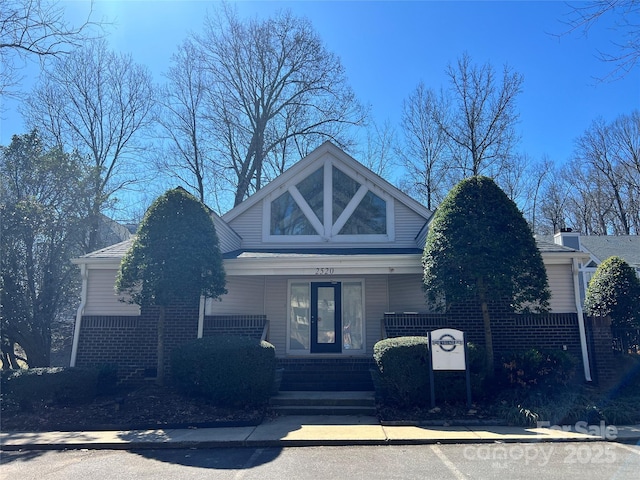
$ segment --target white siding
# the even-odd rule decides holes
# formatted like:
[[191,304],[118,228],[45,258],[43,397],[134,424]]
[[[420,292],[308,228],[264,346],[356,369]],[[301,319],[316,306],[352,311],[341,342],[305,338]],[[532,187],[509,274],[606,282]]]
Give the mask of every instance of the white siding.
[[264,287],[265,281],[263,276],[250,277],[246,276],[233,277],[228,275],[226,286],[228,293],[217,300],[208,299],[205,311],[205,315],[257,315],[264,314],[264,300],[265,296]]
[[84,315],[139,315],[140,311],[139,306],[119,301],[122,295],[117,295],[114,288],[117,269],[90,269],[88,273],[87,290],[87,302],[84,311]]
[[576,307],[574,297],[574,291],[573,278],[570,264],[555,264],[553,265],[546,265],[547,274],[550,288],[552,294],[550,302],[551,311],[555,313],[565,313],[576,312]]
[[[207,315],[218,315],[265,314],[269,322],[269,341],[274,344],[278,356],[286,355],[288,281],[297,279],[311,282],[319,279],[304,277],[271,276],[249,277],[228,277],[227,284],[228,294],[223,297],[221,301],[208,301],[207,306]],[[371,275],[367,276],[340,277],[335,280],[363,279],[365,284],[365,321],[366,355],[372,354],[374,344],[381,339],[381,323],[385,312],[394,310],[393,304],[397,306],[396,311],[425,311],[419,275]]]
[[406,312],[425,312],[429,310],[425,298],[424,292],[422,288],[422,277],[419,275],[389,275],[389,310],[397,313]]
[[389,311],[389,306],[387,276],[367,276],[365,279],[365,304],[366,326],[366,354],[372,354],[374,344],[380,340],[382,332],[381,327],[381,323],[384,317],[384,312]]
[[242,238],[242,248],[259,248],[264,246],[262,242],[262,233],[263,211],[262,202],[259,202],[229,222],[229,226]]
[[[366,241],[366,235],[361,242],[346,241],[341,242],[334,238],[328,243],[321,240],[313,241],[306,239],[302,243],[293,244],[289,241],[277,242],[270,240],[266,246],[263,240],[263,203],[259,202],[229,222],[229,226],[242,238],[242,248],[246,248],[282,247],[291,248],[292,246],[319,247],[325,248],[330,247],[369,247],[378,248],[388,246],[402,248],[416,248],[416,236],[426,221],[426,219],[398,201],[394,201],[394,219],[395,241],[386,243]],[[270,201],[272,197],[267,197],[265,201]]]
[[214,216],[214,222],[221,252],[224,253],[240,249],[241,247],[241,240],[235,232],[218,217]]
[[416,237],[427,220],[405,205],[398,201],[395,201],[395,211],[394,215],[395,229],[395,238],[394,247],[411,248],[416,247]]
[[277,356],[285,356],[285,349],[287,310],[287,277],[271,277],[258,276],[254,277],[242,276],[235,277],[229,276],[226,287],[229,292],[218,300],[207,300],[206,315],[254,315],[265,314],[269,323],[269,341],[275,345]]
[[269,341],[274,345],[277,356],[286,356],[286,350],[287,312],[287,277],[270,277],[267,282],[266,286],[265,313],[269,322]]

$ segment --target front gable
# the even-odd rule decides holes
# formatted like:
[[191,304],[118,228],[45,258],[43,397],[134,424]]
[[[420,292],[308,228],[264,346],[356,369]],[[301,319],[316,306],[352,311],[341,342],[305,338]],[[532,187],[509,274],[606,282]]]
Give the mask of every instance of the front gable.
[[291,245],[328,248],[353,246],[390,247],[408,248],[416,246],[415,239],[431,212],[329,142],[325,143],[244,202],[221,217],[243,238],[243,248],[268,248],[287,247]]

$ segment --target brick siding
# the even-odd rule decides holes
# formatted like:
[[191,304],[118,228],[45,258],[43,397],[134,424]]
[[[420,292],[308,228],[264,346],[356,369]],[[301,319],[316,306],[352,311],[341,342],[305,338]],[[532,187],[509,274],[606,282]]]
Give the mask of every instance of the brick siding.
[[[493,304],[490,309],[494,354],[497,360],[501,354],[515,350],[522,350],[532,348],[554,350],[566,350],[582,363],[582,353],[579,332],[577,313],[547,314],[516,314]],[[485,344],[483,321],[479,305],[465,304],[452,309],[444,314],[384,314],[384,330],[387,337],[410,336],[415,335],[426,336],[430,331],[441,328],[454,328],[465,332],[468,341],[481,345]],[[593,379],[605,383],[614,374],[611,329],[604,319],[586,318],[587,342]]]
[[264,329],[268,324],[266,315],[230,315],[226,316],[205,316],[203,334],[204,337],[216,335],[226,334],[246,336],[259,340],[262,338]]
[[[83,316],[80,332],[76,365],[80,367],[108,364],[118,365],[119,377],[140,380],[146,375],[155,375],[157,364],[157,321],[160,307],[144,307],[139,316]],[[189,341],[197,338],[199,309],[196,305],[175,305],[167,307],[165,319],[165,374],[170,375],[170,360],[173,349]],[[267,324],[266,315],[243,315],[239,316],[205,316],[203,336],[230,334],[248,336],[260,340]]]
[[[108,364],[118,364],[121,378],[143,378],[143,372],[153,376],[156,367],[158,307],[143,308],[140,316],[83,316],[81,325],[76,366],[86,366]],[[556,314],[522,315],[509,312],[508,308],[492,305],[490,309],[495,356],[508,351],[531,348],[548,349],[565,349],[577,358],[582,359],[577,314]],[[464,304],[452,309],[445,314],[384,314],[384,335],[391,337],[414,335],[424,335],[433,330],[445,327],[458,329],[465,332],[469,341],[484,346],[484,331],[482,318],[478,305]],[[587,341],[594,380],[604,383],[614,374],[611,328],[606,319],[586,319]],[[197,337],[198,321],[198,304],[191,305],[176,305],[167,308],[165,326],[165,372],[170,375],[170,358],[173,349]],[[203,335],[237,334],[260,339],[269,326],[265,315],[235,315],[231,316],[205,316]],[[311,359],[307,361],[279,359],[280,366],[296,369],[303,368],[304,362],[325,362],[327,368],[331,368],[331,359]],[[356,359],[351,360],[356,370],[363,367],[371,358]]]

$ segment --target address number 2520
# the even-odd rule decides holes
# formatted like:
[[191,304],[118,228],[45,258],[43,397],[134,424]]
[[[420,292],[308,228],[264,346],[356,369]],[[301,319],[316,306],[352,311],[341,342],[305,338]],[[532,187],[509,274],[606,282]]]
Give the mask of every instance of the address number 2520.
[[334,272],[334,268],[330,267],[319,267],[315,269],[315,275],[332,275]]

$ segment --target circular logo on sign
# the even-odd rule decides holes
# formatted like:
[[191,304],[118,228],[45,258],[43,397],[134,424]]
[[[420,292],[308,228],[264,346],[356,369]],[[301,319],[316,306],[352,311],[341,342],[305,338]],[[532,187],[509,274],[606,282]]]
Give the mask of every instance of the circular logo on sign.
[[438,339],[438,344],[443,351],[450,352],[455,350],[457,343],[456,338],[449,334],[444,334]]

